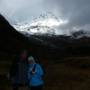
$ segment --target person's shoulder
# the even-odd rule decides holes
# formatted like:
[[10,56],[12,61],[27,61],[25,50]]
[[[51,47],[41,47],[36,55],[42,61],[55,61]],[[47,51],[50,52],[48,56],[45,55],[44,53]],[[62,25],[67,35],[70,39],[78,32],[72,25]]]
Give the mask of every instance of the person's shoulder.
[[36,67],[39,68],[44,69],[44,68],[41,64],[37,63],[36,62]]
[[41,68],[41,65],[39,63],[35,63],[36,67],[37,68]]
[[36,66],[40,67],[42,66],[38,63],[35,63]]

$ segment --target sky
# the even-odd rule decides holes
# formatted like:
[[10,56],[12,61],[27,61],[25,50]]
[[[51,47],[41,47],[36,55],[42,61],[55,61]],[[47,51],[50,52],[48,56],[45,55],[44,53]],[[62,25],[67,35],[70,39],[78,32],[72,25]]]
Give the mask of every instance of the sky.
[[48,12],[51,12],[58,17],[63,20],[67,20],[69,22],[66,24],[60,25],[58,28],[58,32],[59,34],[62,30],[63,33],[68,33],[73,31],[76,30],[85,29],[83,30],[89,31],[90,29],[90,0],[0,0],[0,13],[6,17],[11,24],[18,22],[30,21],[34,18],[39,16],[40,14]]

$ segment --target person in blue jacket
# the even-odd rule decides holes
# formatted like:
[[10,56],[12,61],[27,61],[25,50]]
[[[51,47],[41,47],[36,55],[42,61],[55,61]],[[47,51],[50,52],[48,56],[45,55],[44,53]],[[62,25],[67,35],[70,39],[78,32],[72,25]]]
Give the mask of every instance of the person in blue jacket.
[[44,74],[43,68],[42,68],[40,64],[36,63],[34,57],[30,56],[28,59],[28,73],[27,71],[28,77],[27,75],[28,81],[28,86],[30,89],[31,90],[42,90],[44,83],[43,79],[42,78]]

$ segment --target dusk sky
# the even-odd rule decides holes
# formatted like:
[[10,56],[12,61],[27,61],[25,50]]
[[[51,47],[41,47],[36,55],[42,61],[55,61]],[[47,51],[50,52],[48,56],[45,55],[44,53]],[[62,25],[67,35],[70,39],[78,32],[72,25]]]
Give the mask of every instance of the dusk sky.
[[12,25],[15,22],[19,22],[30,21],[34,18],[39,16],[40,14],[48,12],[51,12],[56,16],[63,20],[67,20],[68,22],[67,24],[57,27],[60,29],[58,30],[63,30],[65,32],[69,32],[67,31],[73,30],[84,29],[88,31],[90,30],[90,0],[0,0],[0,13],[6,17]]

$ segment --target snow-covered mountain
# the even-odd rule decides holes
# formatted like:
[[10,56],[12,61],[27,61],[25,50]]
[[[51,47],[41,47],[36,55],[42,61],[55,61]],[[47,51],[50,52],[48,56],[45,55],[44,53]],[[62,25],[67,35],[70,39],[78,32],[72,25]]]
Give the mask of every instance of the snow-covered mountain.
[[43,37],[43,34],[45,36],[46,34],[46,37],[51,36],[55,35],[54,36],[54,38],[56,34],[56,36],[61,35],[66,36],[70,36],[70,38],[74,39],[78,39],[84,37],[90,37],[90,32],[86,32],[86,31],[81,29],[77,31],[78,30],[75,30],[69,33],[71,34],[67,35],[69,34],[64,34],[61,30],[62,33],[57,35],[58,27],[60,27],[60,26],[68,23],[68,21],[67,20],[63,20],[53,14],[54,13],[49,12],[49,13],[42,14],[38,17],[33,19],[32,21],[21,23],[17,23],[14,25],[13,25],[15,28],[17,30],[28,37],[30,37],[32,35],[38,35]]
[[80,29],[82,30],[75,31],[71,33],[71,37],[75,39],[78,39],[84,37],[90,37],[90,32],[88,30],[88,32],[84,30]]
[[[0,50],[6,52],[6,51],[11,53],[11,52],[15,53],[13,52],[19,52],[19,49],[21,52],[21,49],[26,48],[24,47],[29,48],[32,46],[34,48],[35,52],[39,53],[41,54],[44,50],[44,55],[46,56],[51,54],[51,56],[53,56],[57,57],[58,54],[58,57],[62,56],[62,54],[65,55],[89,55],[90,57],[90,37],[86,37],[87,35],[88,34],[90,35],[89,33],[84,32],[83,30],[81,31],[76,32],[72,33],[72,36],[60,35],[51,35],[51,36],[46,34],[42,35],[43,34],[35,35],[34,33],[32,36],[31,34],[29,39],[27,38],[23,35],[17,32],[8,22],[2,15],[0,18],[0,25],[1,23],[0,30],[0,42],[1,40],[0,48],[1,46]],[[79,38],[76,38],[80,36],[83,36]],[[20,28],[19,25],[18,28]],[[21,26],[22,28],[22,25]]]
[[55,15],[49,12],[50,13],[42,14],[37,18],[33,19],[32,21],[24,23],[18,23],[14,25],[13,26],[19,31],[25,34],[25,33],[28,34],[32,35],[33,34],[56,34],[56,31],[59,26],[64,24],[68,22],[66,21],[56,17]]

